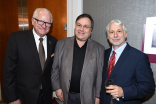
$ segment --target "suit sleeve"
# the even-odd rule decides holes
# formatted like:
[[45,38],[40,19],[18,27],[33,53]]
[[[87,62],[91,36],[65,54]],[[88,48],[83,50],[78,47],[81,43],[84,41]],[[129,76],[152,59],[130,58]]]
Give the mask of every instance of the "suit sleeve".
[[141,56],[138,62],[137,63],[135,75],[136,82],[133,84],[129,86],[123,87],[124,96],[124,100],[139,99],[140,99],[148,95],[149,95],[154,92],[155,88],[155,84],[153,76],[153,73],[150,67],[150,64],[148,60],[148,56],[145,54],[141,55]]
[[3,78],[3,85],[4,89],[5,101],[7,102],[11,102],[16,100],[19,99],[18,88],[17,90],[16,76],[17,76],[16,74],[18,62],[18,53],[17,46],[15,38],[15,35],[12,33],[9,38],[6,51],[5,59],[4,63]]
[[51,74],[51,80],[53,91],[55,91],[61,88],[60,85],[60,81],[59,68],[59,42],[57,42],[55,50],[54,62],[53,62]]
[[98,98],[100,98],[101,85],[102,81],[102,74],[104,63],[104,54],[105,50],[104,47],[102,47],[99,54],[98,53],[98,57],[97,61],[98,59],[97,64],[97,72],[96,85],[96,89],[95,96]]

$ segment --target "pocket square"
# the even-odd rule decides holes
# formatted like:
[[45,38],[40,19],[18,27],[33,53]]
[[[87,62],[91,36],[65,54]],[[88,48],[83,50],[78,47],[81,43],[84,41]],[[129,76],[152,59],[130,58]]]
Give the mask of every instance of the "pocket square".
[[51,56],[52,58],[54,56],[54,52]]
[[119,98],[115,97],[112,99],[117,99],[115,100],[119,101]]

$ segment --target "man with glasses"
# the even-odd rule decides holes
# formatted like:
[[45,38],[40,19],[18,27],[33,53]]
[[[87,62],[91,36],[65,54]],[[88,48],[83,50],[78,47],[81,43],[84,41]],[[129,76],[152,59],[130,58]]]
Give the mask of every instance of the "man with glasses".
[[10,104],[52,104],[52,90],[50,77],[51,75],[51,68],[52,66],[55,47],[57,40],[52,36],[48,34],[49,31],[52,24],[53,18],[52,20],[52,15],[49,10],[48,10],[44,8],[38,8],[34,11],[32,21],[33,29],[25,31],[21,31],[12,33],[9,38],[6,53],[3,75],[3,83],[4,87],[5,101]]
[[102,78],[102,71],[104,60],[104,48],[102,45],[95,41],[90,38],[93,28],[94,22],[92,18],[89,14],[82,14],[77,17],[75,24],[75,31],[74,29],[75,36],[63,39],[57,42],[55,53],[54,62],[52,67],[51,78],[53,90],[56,92],[56,95],[62,103],[63,104],[99,104],[100,91]]

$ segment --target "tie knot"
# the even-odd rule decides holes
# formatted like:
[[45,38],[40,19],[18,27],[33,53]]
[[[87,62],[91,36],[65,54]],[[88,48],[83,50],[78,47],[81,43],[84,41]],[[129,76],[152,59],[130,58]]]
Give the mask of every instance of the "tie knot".
[[43,40],[43,38],[39,38],[40,42],[44,41]]
[[113,51],[113,55],[117,54],[115,53],[117,52]]

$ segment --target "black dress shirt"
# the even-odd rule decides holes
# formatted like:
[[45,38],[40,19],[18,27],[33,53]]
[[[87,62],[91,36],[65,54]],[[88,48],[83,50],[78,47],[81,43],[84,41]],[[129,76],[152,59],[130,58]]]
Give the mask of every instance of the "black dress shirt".
[[80,82],[81,74],[83,66],[85,56],[87,44],[87,40],[85,43],[81,48],[78,46],[76,39],[75,39],[74,43],[73,54],[73,58],[72,71],[71,80],[69,92],[73,92],[80,93]]

